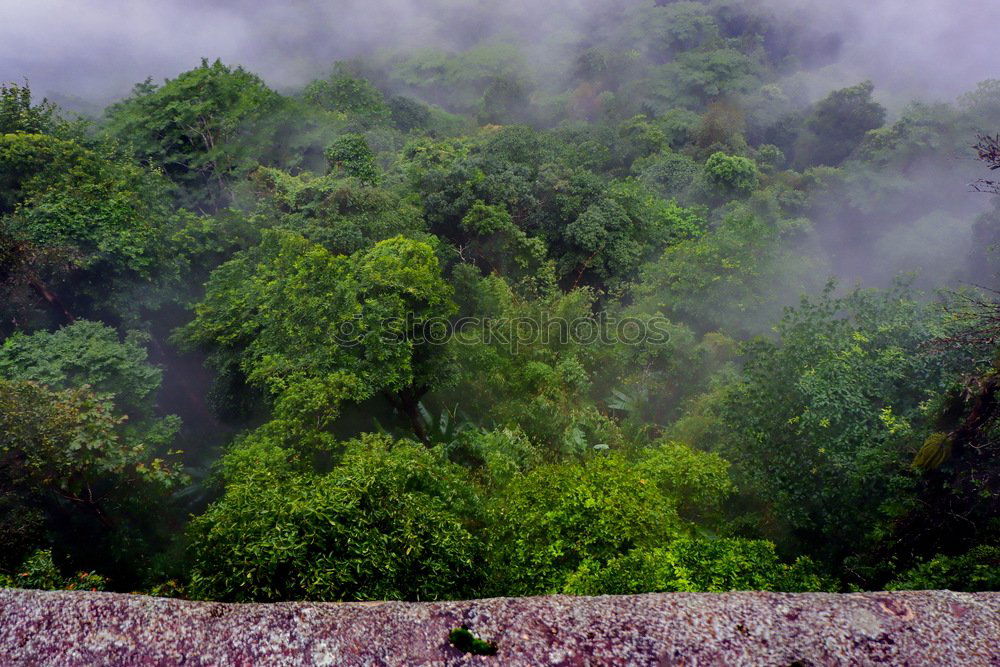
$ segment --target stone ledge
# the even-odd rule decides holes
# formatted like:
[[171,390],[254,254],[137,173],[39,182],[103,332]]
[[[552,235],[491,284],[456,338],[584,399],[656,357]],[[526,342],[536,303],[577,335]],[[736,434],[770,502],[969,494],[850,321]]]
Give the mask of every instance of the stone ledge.
[[[850,594],[846,595],[751,593],[709,594],[664,594],[587,598],[561,596],[432,603],[287,603],[268,605],[204,603],[138,596],[83,592],[47,592],[0,589],[0,665],[431,665],[804,665],[1000,665],[1000,593],[965,594],[946,591]],[[499,647],[495,657],[464,655],[447,643],[450,630],[463,624]]]

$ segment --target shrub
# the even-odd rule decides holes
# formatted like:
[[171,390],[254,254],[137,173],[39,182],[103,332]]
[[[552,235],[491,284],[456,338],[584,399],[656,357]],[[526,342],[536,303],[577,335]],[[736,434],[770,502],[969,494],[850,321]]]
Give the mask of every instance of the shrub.
[[35,551],[13,574],[6,574],[0,573],[0,587],[49,590],[105,590],[107,583],[104,577],[95,573],[85,572],[79,572],[75,577],[64,577],[54,563],[51,550],[44,549]]
[[721,152],[716,152],[710,156],[705,165],[705,176],[710,184],[728,193],[742,196],[751,194],[759,185],[759,176],[756,164],[751,160],[744,157],[727,155]]
[[831,590],[832,582],[818,573],[813,562],[807,558],[800,558],[789,566],[780,562],[770,541],[740,539],[678,539],[664,547],[640,548],[602,564],[591,561],[585,562],[567,581],[563,592],[582,595],[623,594],[678,591],[697,592],[723,592],[737,590],[807,591]]
[[489,543],[491,581],[503,595],[527,595],[560,592],[570,576],[586,563],[602,564],[629,553],[636,547],[653,548],[690,533],[692,527],[681,516],[677,508],[699,503],[710,506],[731,492],[724,461],[713,455],[697,452],[678,443],[667,443],[661,447],[653,448],[637,462],[617,453],[598,455],[581,464],[546,465],[512,481],[492,506]]
[[475,509],[470,489],[460,470],[420,444],[407,441],[392,442],[388,437],[367,436],[344,444],[341,458],[328,474],[282,470],[281,457],[294,458],[296,453],[259,439],[250,440],[268,463],[263,475],[247,475],[246,461],[236,467],[237,477],[229,481],[224,497],[194,521],[191,529],[193,568],[190,591],[196,597],[236,601],[434,599],[467,594],[472,587],[478,546],[467,526]]
[[947,589],[961,591],[1000,591],[1000,547],[985,545],[980,545],[959,556],[938,555],[921,563],[907,571],[887,585],[887,590],[916,590]]

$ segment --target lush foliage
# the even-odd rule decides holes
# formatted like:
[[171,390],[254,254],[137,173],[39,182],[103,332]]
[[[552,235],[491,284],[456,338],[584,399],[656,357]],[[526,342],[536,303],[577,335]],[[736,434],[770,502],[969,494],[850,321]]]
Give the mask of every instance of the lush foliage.
[[1000,589],[1000,549],[990,546],[979,546],[960,556],[950,556],[940,555],[921,563],[907,571],[887,586],[888,590],[899,590],[966,589],[994,591]]
[[235,601],[305,599],[434,599],[474,591],[478,545],[466,525],[475,515],[475,504],[461,470],[418,443],[371,436],[311,452],[336,458],[332,470],[318,474],[307,455],[281,444],[286,435],[267,427],[240,442],[224,459],[226,494],[190,527],[195,552],[190,589],[194,595]]
[[[901,103],[866,83],[833,86],[826,65],[836,49],[756,2],[621,0],[569,31],[524,25],[488,3],[445,3],[469,30],[448,48],[384,49],[282,93],[242,67],[207,61],[158,85],[146,80],[99,118],[77,121],[21,84],[0,85],[0,541],[0,585],[128,590],[232,601],[434,599],[490,595],[607,594],[670,591],[997,588],[1000,535],[1000,308],[996,304],[1000,203],[965,189],[996,161],[994,135],[1000,128],[1000,82],[986,82],[954,104]],[[982,164],[953,157],[970,149],[978,134]],[[458,628],[455,642],[488,650]]]
[[107,582],[99,575],[81,571],[75,576],[66,578],[61,573],[53,561],[51,550],[38,550],[23,562],[13,575],[0,574],[0,587],[13,587],[31,589],[56,590],[60,589],[69,590],[103,590]]
[[186,188],[193,203],[213,203],[225,197],[229,181],[252,163],[251,151],[254,143],[266,147],[271,131],[262,122],[269,110],[279,103],[279,98],[257,77],[240,68],[232,69],[217,61],[211,64],[204,60],[200,66],[158,87],[149,80],[137,86],[130,97],[109,109],[110,129],[124,139],[142,162],[159,166],[168,175]]
[[580,465],[542,466],[512,481],[497,498],[489,519],[495,524],[489,551],[493,560],[490,579],[496,590],[522,595],[561,591],[581,568],[587,570],[642,548],[654,548],[690,534],[695,528],[681,514],[681,508],[692,503],[701,513],[724,500],[731,489],[724,461],[710,454],[691,452],[683,444],[667,442],[653,448],[635,462],[615,454],[599,455]]
[[144,335],[135,331],[122,343],[114,329],[96,322],[78,321],[55,332],[38,331],[30,335],[15,333],[0,344],[0,377],[10,380],[22,380],[35,382],[57,389],[66,389],[87,385],[96,393],[110,396],[119,408],[134,418],[152,416],[154,412],[154,400],[161,383],[162,371],[148,364],[148,353],[143,346]]
[[680,539],[663,548],[637,549],[624,556],[613,559],[606,564],[587,563],[576,572],[567,584],[565,592],[583,595],[631,594],[649,592],[723,592],[739,590],[819,591],[829,590],[833,583],[817,573],[815,565],[807,558],[801,557],[791,565],[782,564],[774,551],[774,545],[769,542],[740,539]]
[[146,548],[144,534],[156,513],[150,507],[142,517],[138,508],[185,482],[173,461],[155,453],[172,437],[170,430],[148,433],[142,441],[122,428],[125,417],[116,415],[110,403],[85,388],[55,391],[33,383],[0,380],[0,480],[3,490],[0,499],[0,535],[5,543],[3,565],[11,568],[39,546],[56,546],[73,554],[77,563],[93,566],[117,562],[122,578],[138,575],[128,571],[128,559],[137,559]]

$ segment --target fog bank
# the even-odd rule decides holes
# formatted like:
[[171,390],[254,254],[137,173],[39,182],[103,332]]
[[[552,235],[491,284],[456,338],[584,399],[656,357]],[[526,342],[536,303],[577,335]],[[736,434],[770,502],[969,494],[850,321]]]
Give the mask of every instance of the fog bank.
[[[572,43],[620,14],[616,7],[641,3],[645,0],[548,0],[541,2],[510,0],[488,3],[471,0],[295,0],[281,3],[245,0],[0,0],[0,80],[29,80],[38,93],[101,103],[126,93],[134,83],[151,76],[157,81],[195,66],[202,57],[246,65],[278,89],[300,85],[342,58],[423,47],[461,49],[491,36],[523,43],[529,60],[548,57],[532,48],[544,37],[552,43]],[[749,4],[762,5],[816,34],[837,34],[841,45],[839,62],[818,73],[818,80],[835,84],[872,78],[884,97],[951,99],[984,78],[1000,77],[989,14],[995,3],[985,0],[956,3],[951,0],[850,0],[831,3],[818,0],[743,0]]]

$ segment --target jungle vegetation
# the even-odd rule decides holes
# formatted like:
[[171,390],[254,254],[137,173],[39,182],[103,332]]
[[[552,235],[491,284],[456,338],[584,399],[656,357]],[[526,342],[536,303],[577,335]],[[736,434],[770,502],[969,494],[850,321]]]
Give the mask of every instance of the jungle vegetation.
[[[77,118],[14,82],[0,86],[0,543],[0,585],[48,588],[96,588],[228,601],[438,599],[510,595],[752,590],[831,591],[925,588],[979,590],[1000,588],[1000,308],[997,304],[1000,198],[966,186],[999,164],[988,137],[1000,129],[1000,81],[987,81],[952,104],[915,102],[889,111],[870,81],[810,96],[800,84],[815,55],[767,17],[730,0],[633,4],[562,50],[559,61],[536,63],[503,39],[478,42],[461,51],[391,52],[339,64],[301,89],[277,91],[238,64],[206,61],[160,84],[147,80],[96,118]],[[503,336],[502,323],[588,322],[597,338]],[[661,334],[634,340],[618,322]]]

